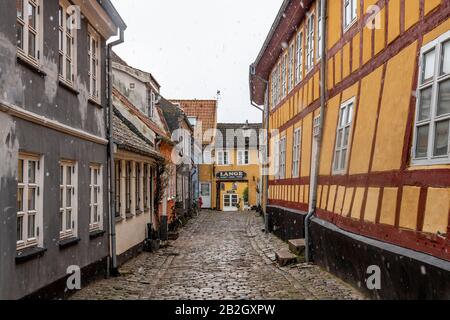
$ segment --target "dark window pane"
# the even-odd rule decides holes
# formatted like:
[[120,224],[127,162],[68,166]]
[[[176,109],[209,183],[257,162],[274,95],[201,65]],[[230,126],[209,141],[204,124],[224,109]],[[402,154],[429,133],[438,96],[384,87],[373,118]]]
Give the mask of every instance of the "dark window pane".
[[432,93],[432,87],[428,87],[430,88],[425,89],[420,92],[419,112],[418,119],[420,121],[425,120],[430,118],[431,103]]
[[439,85],[439,93],[437,111],[437,116],[442,115],[450,113],[450,80],[442,81]]
[[428,147],[429,129],[429,125],[425,125],[427,126],[418,127],[417,130],[417,138],[416,153],[416,157],[419,158],[427,157],[428,153]]
[[435,132],[435,137],[434,156],[445,156],[448,154],[449,134],[449,122],[448,120],[436,123]]

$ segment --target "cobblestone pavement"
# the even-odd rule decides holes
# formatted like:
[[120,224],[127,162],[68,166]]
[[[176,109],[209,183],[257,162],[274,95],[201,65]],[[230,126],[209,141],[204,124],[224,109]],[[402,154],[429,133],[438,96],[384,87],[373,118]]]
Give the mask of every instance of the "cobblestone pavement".
[[363,299],[362,295],[343,282],[316,266],[301,264],[288,267],[279,268],[275,262],[275,251],[281,248],[286,248],[287,244],[272,235],[262,233],[263,221],[252,212],[246,213],[227,213],[208,211],[203,211],[200,215],[189,222],[180,232],[180,237],[169,245],[155,253],[144,253],[121,267],[121,276],[99,281],[83,289],[74,295],[71,299],[183,299],[194,300],[281,299]]

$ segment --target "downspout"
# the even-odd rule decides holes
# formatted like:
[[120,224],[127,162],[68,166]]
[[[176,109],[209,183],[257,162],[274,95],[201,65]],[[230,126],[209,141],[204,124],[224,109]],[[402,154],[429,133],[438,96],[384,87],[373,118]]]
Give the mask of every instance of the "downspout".
[[109,208],[110,238],[110,257],[111,261],[109,271],[110,275],[115,276],[119,274],[118,272],[116,246],[115,211],[116,213],[115,204],[115,197],[116,193],[115,186],[115,165],[114,156],[113,125],[113,111],[112,92],[113,88],[112,77],[112,62],[111,58],[112,54],[112,48],[124,42],[124,29],[120,28],[120,35],[119,39],[107,45],[107,54],[108,72],[107,76],[108,82],[108,113],[107,111],[108,119],[108,136],[109,178],[109,198],[110,204]]
[[322,18],[321,23],[322,31],[321,54],[320,81],[320,108],[319,131],[317,139],[317,151],[314,158],[315,163],[314,172],[312,172],[312,183],[311,187],[313,191],[312,193],[310,209],[305,219],[305,258],[307,263],[311,262],[310,246],[312,245],[310,240],[309,227],[310,221],[313,217],[316,211],[317,199],[317,189],[320,161],[321,149],[323,132],[323,128],[325,116],[326,98],[326,63],[327,59],[326,54],[326,38],[327,2],[326,0],[322,0],[320,9]]
[[[269,81],[262,78],[256,75],[256,71],[253,63],[250,67],[250,84],[250,93],[252,92],[251,83],[252,77],[256,77],[265,84],[265,94],[264,109],[260,107],[251,99],[251,105],[259,110],[263,113],[263,118],[264,128],[266,131],[265,161],[266,168],[269,157],[269,141],[270,137],[269,132],[269,91],[268,89]],[[269,175],[268,169],[264,176],[264,182],[263,186],[264,192],[264,200],[262,204],[263,211],[264,217],[265,228],[265,233],[269,233],[269,220],[267,210],[267,205],[269,194]]]

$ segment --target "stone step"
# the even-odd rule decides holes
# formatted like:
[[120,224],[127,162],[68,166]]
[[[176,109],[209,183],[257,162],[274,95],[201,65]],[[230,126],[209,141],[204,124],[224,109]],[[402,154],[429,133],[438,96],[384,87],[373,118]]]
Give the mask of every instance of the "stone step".
[[169,232],[168,235],[168,240],[172,240],[173,241],[178,239],[179,235],[179,233],[177,232]]
[[281,249],[275,253],[276,260],[279,265],[279,266],[283,267],[288,265],[297,263],[297,256],[293,254],[287,249]]
[[303,239],[292,239],[288,241],[289,247],[290,252],[296,255],[297,256],[302,256],[304,255],[305,247],[306,247],[305,240]]

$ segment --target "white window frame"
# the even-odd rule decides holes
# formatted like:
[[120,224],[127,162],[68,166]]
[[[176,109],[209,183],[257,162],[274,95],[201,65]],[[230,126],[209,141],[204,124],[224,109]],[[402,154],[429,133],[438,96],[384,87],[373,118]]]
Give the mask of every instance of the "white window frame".
[[273,147],[273,161],[274,175],[275,179],[279,179],[280,173],[280,141],[278,138],[274,140]]
[[230,153],[229,150],[220,150],[218,151],[217,152],[217,164],[222,166],[226,166],[231,165],[230,157]]
[[[344,32],[351,28],[352,25],[356,22],[358,17],[358,13],[357,11],[358,7],[357,0],[343,0],[343,24]],[[347,18],[347,13],[348,13],[346,9],[349,5],[350,9],[350,19]]]
[[321,4],[321,0],[318,0],[317,5],[317,44],[316,57],[317,61],[320,61],[321,59],[321,50],[323,38],[322,21],[322,15]]
[[[341,104],[339,111],[339,120],[336,132],[336,139],[334,152],[333,157],[333,174],[345,174],[347,168],[351,144],[351,140],[353,121],[354,116],[355,112],[355,99],[354,97]],[[347,140],[345,144],[345,135],[346,131],[348,132]],[[342,155],[345,150],[345,159],[342,159]],[[340,141],[338,139],[341,133],[342,133]],[[343,118],[346,118],[345,122]],[[337,157],[337,153],[339,156]]]
[[286,177],[286,136],[284,136],[280,139],[279,152],[280,159],[279,162],[279,179],[285,179]]
[[276,95],[277,101],[277,106],[280,101],[281,101],[282,91],[282,84],[281,80],[282,74],[282,59],[280,59],[279,63],[278,61],[277,72],[277,97]]
[[249,150],[239,150],[237,151],[238,159],[238,165],[249,165]]
[[[420,58],[418,83],[415,119],[414,134],[413,143],[411,152],[412,156],[412,165],[425,165],[450,164],[450,129],[446,156],[434,156],[435,136],[436,123],[444,121],[450,121],[450,113],[437,116],[437,112],[439,100],[439,85],[446,81],[450,81],[450,74],[441,74],[442,62],[443,44],[450,41],[450,30],[432,42],[426,45],[421,49]],[[418,127],[429,126],[428,134],[427,157],[417,157]],[[420,120],[421,91],[426,89],[431,89],[430,115],[429,119]],[[432,78],[427,81],[423,81],[425,63],[424,59],[426,54],[435,50],[434,70]]]
[[103,169],[101,165],[97,164],[91,164],[89,170],[90,168],[90,183],[89,187],[90,193],[90,220],[89,227],[91,232],[103,229]]
[[90,98],[95,101],[99,103],[100,102],[101,74],[100,66],[101,56],[100,46],[101,42],[101,37],[90,24],[88,30],[88,57],[89,65],[88,69],[89,81],[89,90]]
[[312,13],[308,16],[306,30],[306,73],[310,72],[313,69],[315,60],[314,50],[315,42],[315,12],[310,12]]
[[287,53],[282,55],[281,61],[282,65],[281,66],[281,83],[282,85],[281,90],[282,88],[281,95],[281,99],[283,99],[287,94],[287,61],[288,61],[287,57]]
[[[22,164],[22,180],[18,176],[17,195],[18,200],[20,195],[19,190],[22,190],[22,208],[19,208],[19,204],[17,204],[17,243],[17,250],[21,250],[29,247],[42,246],[43,242],[43,218],[42,214],[43,210],[43,180],[43,162],[40,156],[24,154],[19,154],[19,165]],[[35,162],[35,181],[30,183],[29,169],[30,162]],[[35,189],[35,198],[34,209],[30,211],[29,204],[29,200],[30,190]],[[34,227],[31,234],[28,225],[31,217],[33,217]],[[21,236],[19,240],[19,232],[21,232]]]
[[296,80],[296,84],[300,83],[300,82],[303,78],[303,31],[301,31],[297,34],[296,39],[297,48],[296,55],[296,70],[295,74]]
[[292,170],[292,174],[293,178],[299,178],[300,168],[301,151],[302,135],[301,137],[302,132],[301,128],[297,128],[294,132],[293,139],[293,151]]
[[[78,214],[77,209],[77,201],[78,197],[77,193],[78,191],[77,166],[76,162],[63,160],[64,161],[60,161],[60,171],[62,175],[60,174],[60,219],[60,238],[61,240],[69,238],[77,237],[77,218]],[[72,191],[70,193],[71,205],[68,205],[67,196],[68,189]],[[71,178],[71,184],[68,184],[67,178],[68,170],[70,170]],[[70,228],[67,223],[68,216],[68,211],[71,211],[70,218]]]
[[[17,52],[19,57],[35,65],[38,65],[41,59],[42,43],[43,38],[42,31],[42,7],[40,4],[40,0],[20,0],[16,0],[16,8],[17,10],[17,3],[21,1],[22,5],[22,15],[20,16],[18,11],[16,10],[16,25]],[[30,25],[30,20],[28,17],[28,7],[32,7],[35,9],[34,13],[35,15],[34,20],[35,26]],[[34,35],[34,52],[30,52],[30,43],[29,39],[30,35]],[[22,37],[20,41],[17,38],[19,28],[22,30]]]
[[[58,68],[59,80],[68,85],[73,87],[75,82],[77,63],[76,65],[77,47],[77,35],[76,28],[71,28],[67,26],[69,19],[68,8],[72,5],[65,0],[61,0],[59,3],[58,16],[58,21],[59,25],[58,32],[59,45]],[[68,49],[68,39],[70,43],[70,49]],[[70,67],[70,71],[66,70],[69,65]]]
[[287,89],[288,93],[292,91],[294,87],[294,68],[295,68],[294,64],[295,64],[294,54],[295,41],[289,46],[288,53],[288,87]]

